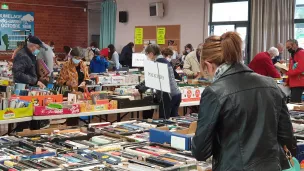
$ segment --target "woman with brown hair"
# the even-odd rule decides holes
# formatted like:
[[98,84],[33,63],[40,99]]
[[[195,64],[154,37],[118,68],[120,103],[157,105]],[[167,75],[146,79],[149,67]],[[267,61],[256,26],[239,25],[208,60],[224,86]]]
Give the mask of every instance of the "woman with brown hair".
[[166,60],[167,58],[167,60],[170,64],[174,72],[174,76],[176,80],[182,80],[182,79],[176,71],[176,70],[172,63],[172,57],[174,54],[173,50],[172,50],[169,48],[164,48],[161,52],[161,53]]
[[205,41],[201,55],[201,61],[202,69],[207,73],[212,84],[204,90],[201,99],[200,109],[198,119],[198,124],[195,136],[193,137],[192,150],[193,156],[200,161],[204,161],[213,155],[213,171],[229,170],[233,171],[254,170],[258,171],[262,170],[269,171],[288,169],[289,165],[282,148],[285,144],[292,153],[296,148],[290,118],[283,94],[273,79],[256,74],[242,63],[242,41],[237,32],[228,32],[220,36],[211,36]]
[[186,45],[185,45],[182,58],[182,61],[184,61],[187,55],[193,51],[194,51],[194,49],[192,45],[193,44],[188,44]]

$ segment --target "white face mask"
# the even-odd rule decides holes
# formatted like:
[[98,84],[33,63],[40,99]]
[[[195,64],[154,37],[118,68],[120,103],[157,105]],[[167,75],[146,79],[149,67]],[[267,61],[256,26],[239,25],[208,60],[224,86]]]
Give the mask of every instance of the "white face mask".
[[166,58],[170,63],[172,59],[170,58]]
[[190,50],[186,50],[187,53],[190,53],[192,51]]

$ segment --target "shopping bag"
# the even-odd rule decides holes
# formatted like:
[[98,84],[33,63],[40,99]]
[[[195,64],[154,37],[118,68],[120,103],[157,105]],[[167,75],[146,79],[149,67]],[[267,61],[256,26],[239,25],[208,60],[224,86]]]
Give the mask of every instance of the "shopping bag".
[[294,156],[293,158],[290,152],[286,146],[284,146],[284,149],[286,157],[288,160],[290,168],[282,171],[300,171],[301,169],[300,170],[300,165],[298,161]]

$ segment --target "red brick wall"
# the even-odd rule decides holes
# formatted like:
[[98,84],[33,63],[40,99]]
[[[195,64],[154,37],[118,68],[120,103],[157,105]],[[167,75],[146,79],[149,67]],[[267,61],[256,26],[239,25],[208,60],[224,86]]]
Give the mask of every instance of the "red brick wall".
[[[87,12],[84,12],[84,8],[86,8],[87,4],[83,2],[74,2],[70,0],[4,0],[9,6],[9,10],[22,11],[27,11],[34,12],[35,24],[35,35],[39,37],[40,39],[46,43],[50,41],[55,41],[55,46],[56,52],[63,52],[63,46],[68,45],[73,47],[76,46],[86,47],[88,39],[88,27]],[[0,54],[0,60],[6,57]],[[50,5],[48,6],[42,6],[44,5]],[[0,1],[0,5],[2,4]]]

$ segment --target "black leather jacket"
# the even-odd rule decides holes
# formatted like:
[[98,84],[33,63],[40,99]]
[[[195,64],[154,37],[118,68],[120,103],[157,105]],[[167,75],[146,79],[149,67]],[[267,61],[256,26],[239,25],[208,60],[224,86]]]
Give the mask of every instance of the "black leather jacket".
[[286,158],[282,149],[282,145],[286,145],[290,150],[294,150],[297,145],[293,143],[294,138],[290,118],[286,104],[284,95],[273,79],[256,74],[246,66],[242,64],[234,64],[223,75],[210,86],[206,88],[201,97],[198,125],[195,136],[193,137],[192,152],[196,159],[200,161],[204,161],[213,155],[213,171],[277,171],[289,168]]

